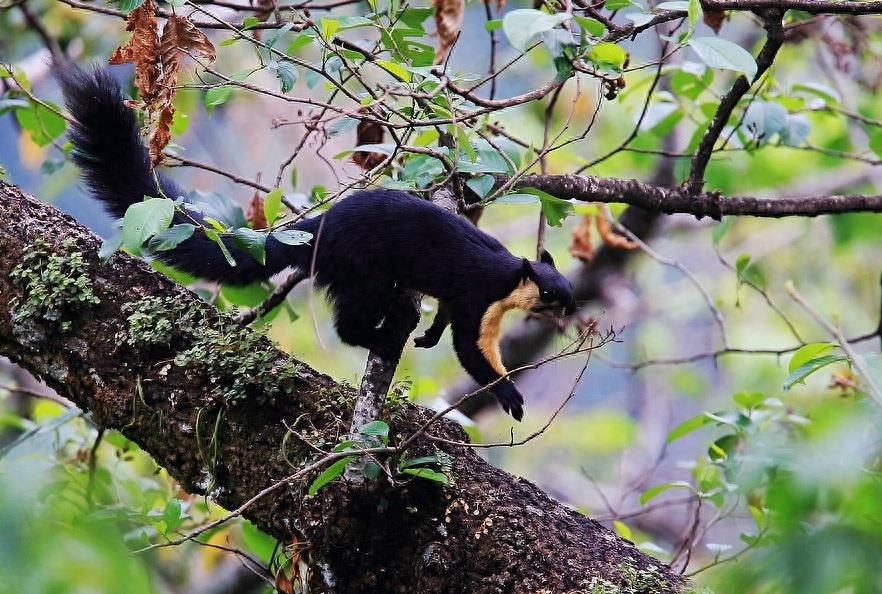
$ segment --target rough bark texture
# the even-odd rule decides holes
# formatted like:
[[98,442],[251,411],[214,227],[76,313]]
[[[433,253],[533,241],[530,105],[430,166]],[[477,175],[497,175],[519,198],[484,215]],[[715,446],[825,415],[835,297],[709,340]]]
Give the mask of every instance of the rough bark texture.
[[[130,346],[132,303],[146,297],[174,298],[175,306],[195,315],[205,334],[222,322],[219,313],[139,260],[118,253],[103,265],[97,261],[98,239],[65,215],[7,184],[0,186],[0,352],[91,413],[98,426],[120,430],[147,451],[192,493],[206,492],[226,508],[234,508],[316,456],[311,448],[292,435],[285,439],[287,422],[312,441],[332,444],[348,427],[354,392],[300,363],[295,373],[274,373],[292,362],[263,338],[246,350],[235,344],[209,350],[213,374],[200,367],[174,364],[173,358],[200,338],[178,337],[168,345]],[[309,542],[315,592],[488,593],[587,592],[601,580],[629,588],[627,592],[674,592],[682,588],[682,579],[597,523],[553,501],[533,485],[490,466],[469,449],[444,446],[453,459],[453,485],[444,487],[421,479],[395,488],[374,481],[358,489],[338,479],[313,498],[304,495],[311,478],[277,490],[244,514],[264,530],[286,542],[295,535]],[[63,258],[79,251],[85,260],[86,273],[98,303],[67,304],[60,308],[68,329],[48,320],[22,317],[22,305],[34,300],[11,275],[40,239]],[[248,394],[225,406],[217,395],[246,356],[263,355],[274,374],[246,388]],[[414,432],[430,415],[416,406],[404,405],[383,412],[393,427],[392,445]],[[224,414],[217,433],[218,456],[204,461],[195,428],[200,425],[205,440],[219,414]],[[459,427],[444,421],[431,430],[450,439],[466,439]],[[431,442],[420,441],[409,455],[431,452]]]

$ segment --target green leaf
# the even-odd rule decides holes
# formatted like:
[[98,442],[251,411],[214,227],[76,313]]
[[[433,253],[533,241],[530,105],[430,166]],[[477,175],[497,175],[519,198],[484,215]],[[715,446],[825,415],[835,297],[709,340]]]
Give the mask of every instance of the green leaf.
[[673,11],[681,11],[685,12],[689,10],[689,6],[690,2],[686,0],[674,0],[670,1],[667,1],[660,3],[654,7],[652,7],[656,10]]
[[247,252],[257,261],[261,264],[265,264],[266,255],[265,250],[265,245],[268,233],[259,231],[246,227],[237,228],[233,233],[233,239],[236,244]]
[[703,9],[699,0],[688,0],[687,12],[688,14],[689,31],[694,32],[696,25],[703,20]]
[[330,125],[326,127],[325,131],[328,138],[332,138],[339,135],[355,129],[358,127],[359,121],[358,119],[349,117],[344,117],[334,120]]
[[562,23],[570,20],[570,15],[563,13],[550,14],[534,9],[516,9],[505,14],[503,21],[503,29],[512,46],[522,52],[526,50],[535,37],[544,32],[552,29]]
[[882,157],[882,129],[875,129],[869,137],[869,146],[877,156]]
[[417,457],[404,460],[399,463],[399,469],[402,470],[408,468],[433,464],[439,464],[439,459],[437,454]]
[[633,542],[634,538],[632,532],[628,526],[622,522],[618,520],[613,521],[615,531],[620,537],[626,540]]
[[276,188],[266,195],[264,199],[263,206],[264,216],[268,225],[272,226],[274,222],[278,219],[282,206],[282,188]]
[[348,463],[354,459],[354,456],[347,456],[335,462],[318,475],[308,489],[308,496],[314,496],[323,487],[331,481],[341,475],[344,471]]
[[155,252],[171,250],[178,246],[178,245],[192,236],[196,228],[194,224],[185,223],[175,225],[156,235],[149,241],[148,246],[150,250]]
[[498,204],[524,204],[539,203],[540,199],[535,195],[524,193],[510,193],[494,199],[493,203]]
[[627,7],[632,6],[631,0],[605,0],[604,6],[607,10],[616,11]]
[[223,104],[228,101],[232,94],[233,90],[231,86],[224,85],[219,87],[214,87],[207,90],[204,99],[204,104],[210,113],[215,107]]
[[712,234],[713,245],[718,246],[724,236],[731,228],[735,220],[735,217],[728,216],[723,218],[721,222],[714,227]]
[[787,390],[797,383],[803,383],[808,376],[825,367],[831,364],[849,360],[844,355],[824,355],[809,360],[791,372],[785,380],[783,385],[783,389]]
[[788,373],[792,373],[804,365],[811,360],[823,355],[836,346],[836,343],[824,342],[807,344],[795,351],[790,360],[788,367]]
[[666,442],[670,443],[714,421],[704,413],[701,413],[682,422],[671,430],[667,435]]
[[397,62],[386,60],[376,60],[376,63],[386,70],[398,79],[405,82],[409,82],[411,78],[410,72]]
[[166,533],[174,533],[183,521],[181,500],[174,498],[167,502],[163,511],[162,518],[166,527]]
[[340,27],[340,23],[338,20],[331,18],[320,18],[320,29],[322,38],[326,40],[330,40]]
[[751,54],[735,43],[716,37],[694,37],[687,42],[706,65],[713,68],[730,70],[743,73],[751,82],[755,76],[758,69],[754,58]]
[[581,28],[594,37],[602,37],[606,31],[606,27],[603,23],[596,19],[582,16],[574,15],[573,18]]
[[242,30],[247,30],[253,27],[258,25],[260,22],[257,17],[252,15],[245,18],[242,25]]
[[41,147],[49,144],[65,131],[66,122],[60,115],[42,105],[34,103],[25,108],[16,109],[15,113],[17,121],[22,128],[27,131],[34,142]]
[[682,481],[673,481],[671,482],[664,483],[651,487],[642,493],[639,499],[640,504],[644,505],[659,495],[668,490],[675,488],[683,488],[692,490],[691,486],[688,482]]
[[143,4],[144,0],[120,0],[119,5],[121,11],[127,14],[133,10],[139,7]]
[[389,425],[385,422],[381,420],[374,420],[364,425],[360,430],[361,434],[380,438],[384,440],[388,439],[389,429]]
[[268,64],[271,69],[275,70],[276,75],[280,82],[281,93],[287,93],[292,90],[299,77],[299,72],[294,63],[288,60],[284,60],[279,62],[274,61]]
[[122,230],[122,245],[133,253],[140,253],[140,248],[147,239],[166,230],[171,223],[174,215],[174,205],[171,200],[163,198],[150,198],[144,201],[131,205],[127,210],[124,216]]
[[522,192],[538,196],[540,200],[542,210],[550,226],[561,227],[564,219],[575,212],[574,205],[569,201],[558,198],[537,188],[521,188]]
[[601,42],[591,47],[588,53],[588,58],[598,66],[609,67],[618,70],[622,69],[627,58],[627,52],[615,43],[607,42]]
[[485,29],[488,33],[496,30],[500,28],[503,24],[502,19],[494,19],[485,22]]
[[735,267],[737,276],[741,282],[749,283],[761,288],[765,287],[766,281],[765,277],[757,264],[751,262],[751,257],[747,254],[742,254],[737,258]]
[[495,180],[493,176],[489,175],[480,175],[466,180],[466,185],[482,199],[487,196],[494,184]]
[[287,245],[300,245],[307,244],[312,237],[311,233],[294,229],[279,229],[272,232],[271,236],[278,241]]
[[276,539],[260,530],[252,523],[247,520],[243,520],[241,524],[241,533],[244,543],[248,549],[264,563],[268,566],[278,543]]
[[734,394],[733,399],[734,402],[743,408],[752,409],[765,401],[766,397],[762,392],[748,391],[742,391]]
[[434,481],[445,485],[449,484],[449,479],[447,475],[441,472],[423,467],[417,468],[409,468],[402,470],[403,474],[411,475],[423,479]]
[[101,262],[107,261],[115,252],[119,250],[122,245],[122,233],[120,232],[109,238],[103,240],[98,253],[99,258]]
[[286,54],[294,54],[300,49],[312,43],[315,39],[314,35],[311,35],[307,33],[301,33],[295,37],[288,46],[286,50]]
[[229,266],[234,267],[238,265],[222,239],[219,232],[214,229],[205,229],[206,236],[217,244]]

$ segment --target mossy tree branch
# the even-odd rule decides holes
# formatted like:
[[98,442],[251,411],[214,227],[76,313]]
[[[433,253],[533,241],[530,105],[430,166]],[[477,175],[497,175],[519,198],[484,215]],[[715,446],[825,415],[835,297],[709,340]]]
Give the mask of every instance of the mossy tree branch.
[[[212,332],[235,323],[135,258],[119,253],[102,265],[96,255],[100,240],[65,215],[8,184],[0,184],[0,351],[88,412],[99,427],[119,430],[149,453],[192,493],[207,493],[220,504],[232,510],[278,480],[320,457],[309,445],[286,433],[286,422],[313,443],[330,447],[348,428],[355,392],[279,352],[265,338],[244,334],[229,342],[212,339]],[[467,448],[443,446],[452,457],[454,483],[447,487],[419,479],[399,487],[371,481],[358,488],[338,479],[314,497],[304,495],[312,476],[277,489],[244,512],[260,528],[287,543],[296,535],[309,543],[313,592],[517,593],[590,591],[591,584],[627,584],[633,591],[670,592],[682,589],[682,579],[600,525],[555,502],[531,484],[493,468]],[[33,314],[50,298],[26,293],[20,280],[11,276],[40,237],[54,258],[82,254],[84,281],[96,299],[69,299],[57,304],[70,323],[66,328]],[[430,417],[419,407],[405,405],[382,413],[392,426],[391,446],[402,442]],[[214,456],[196,438],[221,415]],[[466,439],[459,427],[442,421],[431,432],[455,440]],[[436,446],[418,440],[409,456],[428,453]],[[12,304],[28,302],[35,307],[24,317]],[[244,376],[238,371],[243,364],[263,372]],[[171,311],[150,307],[149,303],[171,304]]]

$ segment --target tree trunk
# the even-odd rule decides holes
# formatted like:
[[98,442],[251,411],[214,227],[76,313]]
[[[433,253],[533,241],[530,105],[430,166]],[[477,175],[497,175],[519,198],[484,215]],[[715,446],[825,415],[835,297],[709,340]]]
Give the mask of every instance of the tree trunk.
[[[323,456],[313,446],[329,450],[349,428],[354,391],[292,359],[246,329],[235,335],[230,319],[137,259],[119,252],[102,264],[96,256],[100,240],[67,216],[10,185],[0,184],[0,351],[88,412],[97,426],[119,430],[151,455],[191,493],[206,493],[227,509],[236,508],[276,481]],[[685,587],[681,578],[604,527],[549,498],[530,483],[490,466],[467,447],[438,444],[425,436],[415,441],[406,457],[442,450],[452,458],[449,486],[417,478],[397,487],[382,479],[356,487],[339,478],[311,497],[305,492],[317,472],[277,489],[247,509],[243,515],[286,544],[295,538],[308,544],[305,554],[312,569],[310,592],[439,593],[679,592]],[[387,404],[382,418],[391,424],[390,447],[401,443],[432,416],[425,409],[405,403]],[[459,426],[441,419],[427,433],[455,440],[467,440]],[[62,287],[63,278],[78,281]]]

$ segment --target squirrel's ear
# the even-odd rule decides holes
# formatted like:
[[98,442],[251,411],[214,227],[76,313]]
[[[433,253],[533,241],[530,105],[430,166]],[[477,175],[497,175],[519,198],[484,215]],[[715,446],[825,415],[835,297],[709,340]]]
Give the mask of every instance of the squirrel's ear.
[[527,258],[522,258],[522,262],[521,275],[522,280],[535,280],[535,272],[532,264]]
[[551,267],[556,268],[555,264],[552,257],[549,252],[543,249],[540,255],[540,260],[541,262],[551,266]]

